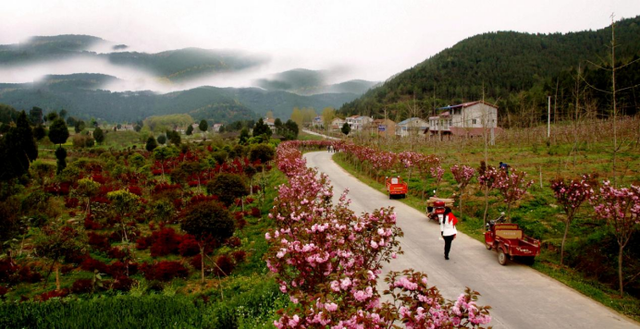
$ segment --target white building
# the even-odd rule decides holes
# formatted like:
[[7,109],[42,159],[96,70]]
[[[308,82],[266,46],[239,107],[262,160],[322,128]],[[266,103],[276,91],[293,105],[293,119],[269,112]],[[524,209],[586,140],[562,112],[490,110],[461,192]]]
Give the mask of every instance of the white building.
[[428,132],[432,134],[470,136],[478,136],[483,134],[486,129],[499,129],[497,126],[497,106],[480,101],[471,102],[439,108],[440,114],[429,118],[429,127]]
[[397,124],[395,132],[396,136],[405,137],[411,135],[415,135],[423,133],[424,131],[428,129],[429,125],[426,121],[420,118],[416,117],[412,117],[402,121]]
[[340,118],[334,118],[331,122],[331,129],[335,131],[339,131],[341,129],[345,122],[345,120]]
[[359,131],[361,130],[370,124],[373,120],[373,118],[367,116],[363,116],[356,115],[349,117],[346,119],[346,123],[350,125],[351,131]]

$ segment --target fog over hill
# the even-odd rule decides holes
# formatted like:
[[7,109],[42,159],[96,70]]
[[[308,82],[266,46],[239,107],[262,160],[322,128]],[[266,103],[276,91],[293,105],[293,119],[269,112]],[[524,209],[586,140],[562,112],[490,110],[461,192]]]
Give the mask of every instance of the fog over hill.
[[[294,107],[312,107],[319,112],[325,107],[338,107],[364,93],[377,83],[363,80],[341,81],[340,78],[347,69],[310,70],[306,69],[276,70],[273,59],[263,55],[237,51],[188,48],[151,53],[131,51],[129,46],[86,35],[34,36],[24,43],[0,45],[0,102],[22,109],[38,106],[48,110],[66,109],[76,116],[83,117],[100,115],[105,120],[136,120],[148,115],[162,114],[154,112],[196,113],[198,117],[208,115],[223,121],[260,116],[270,110],[283,119],[287,119]],[[168,108],[155,103],[177,98],[184,102]],[[110,109],[96,103],[110,104]]]

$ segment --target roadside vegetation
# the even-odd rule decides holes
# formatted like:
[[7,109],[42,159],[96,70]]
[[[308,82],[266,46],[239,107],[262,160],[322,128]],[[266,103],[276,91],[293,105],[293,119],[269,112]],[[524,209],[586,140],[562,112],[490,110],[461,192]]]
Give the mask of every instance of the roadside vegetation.
[[[425,200],[431,196],[457,199],[454,211],[461,220],[459,227],[463,232],[483,242],[484,223],[510,211],[510,220],[520,225],[528,235],[543,240],[543,250],[532,268],[551,276],[602,303],[636,320],[640,319],[640,253],[640,238],[637,209],[639,205],[632,186],[640,186],[640,129],[640,120],[637,116],[624,118],[618,122],[619,144],[624,145],[617,150],[618,165],[613,167],[612,121],[597,120],[581,123],[577,130],[574,124],[553,124],[550,139],[546,139],[546,127],[506,130],[504,134],[497,136],[495,146],[491,146],[485,138],[440,140],[417,137],[401,139],[386,139],[364,134],[351,136],[355,145],[376,151],[349,152],[348,145],[333,157],[342,167],[380,191],[386,193],[383,178],[387,175],[401,175],[409,184],[409,197],[401,201],[421,211],[425,211]],[[486,199],[483,185],[478,180],[483,161],[487,167],[497,168],[500,161],[508,164],[511,177],[514,172],[526,173],[524,182],[531,183],[520,200],[512,200],[509,210],[508,198],[497,188],[490,189]],[[621,254],[619,229],[593,209],[606,202],[588,194],[598,194],[606,181],[620,189],[628,189],[630,194],[625,214],[627,223],[628,236]],[[589,186],[580,190],[590,196],[578,203],[573,196],[569,201],[557,192],[569,193],[568,183],[577,184],[584,179],[583,175],[588,175]],[[463,191],[452,171],[453,166],[474,168],[475,174]],[[418,163],[402,153],[408,150],[420,154],[435,156],[438,160],[421,169]],[[570,220],[564,206],[566,203],[577,205]],[[384,160],[386,155],[396,154],[396,160]],[[622,280],[618,277],[619,259],[621,263]],[[485,220],[485,202],[489,203]],[[567,184],[558,188],[558,181]],[[464,204],[460,210],[460,199]]]

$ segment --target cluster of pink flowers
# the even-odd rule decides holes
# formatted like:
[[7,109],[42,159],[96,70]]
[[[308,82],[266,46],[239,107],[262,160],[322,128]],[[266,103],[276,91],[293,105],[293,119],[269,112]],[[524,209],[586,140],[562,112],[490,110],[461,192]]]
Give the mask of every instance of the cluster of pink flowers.
[[583,175],[581,179],[573,179],[569,181],[559,178],[555,179],[551,181],[551,188],[557,201],[562,205],[567,215],[572,216],[576,209],[585,201],[590,199],[594,194],[593,187],[596,183],[592,177],[588,175]]
[[[326,175],[317,173],[314,169],[306,168],[296,147],[301,147],[300,143],[281,143],[277,153],[278,166],[289,178],[289,182],[279,187],[279,195],[274,201],[274,206],[269,216],[275,221],[276,227],[264,235],[270,245],[266,257],[268,268],[274,273],[283,293],[287,293],[294,306],[282,311],[281,316],[274,324],[277,328],[298,328],[319,327],[342,328],[387,328],[400,319],[398,308],[392,303],[380,303],[380,294],[376,287],[377,281],[381,273],[382,263],[387,262],[401,252],[398,239],[403,233],[396,225],[396,215],[390,207],[357,216],[348,207],[347,191],[343,193],[335,205],[332,200],[333,191]],[[452,309],[452,305],[446,307],[440,299],[434,299],[439,308]],[[410,313],[415,311],[411,305],[403,305]],[[433,314],[425,314],[424,318],[432,318]],[[402,286],[412,286],[410,281]],[[430,291],[438,291],[433,286]]]
[[455,165],[450,169],[456,181],[459,185],[459,188],[462,190],[468,185],[475,174],[475,169],[471,167],[464,165],[461,166]]

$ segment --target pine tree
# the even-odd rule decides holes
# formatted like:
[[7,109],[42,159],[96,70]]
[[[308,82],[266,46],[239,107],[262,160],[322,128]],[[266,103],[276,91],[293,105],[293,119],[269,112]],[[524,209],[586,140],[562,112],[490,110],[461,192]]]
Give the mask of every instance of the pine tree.
[[156,148],[158,147],[158,145],[154,137],[152,136],[150,136],[147,140],[146,145],[145,147],[147,151],[151,152],[152,151]]
[[54,144],[58,144],[60,145],[66,143],[69,136],[69,132],[66,124],[64,120],[60,118],[56,118],[53,122],[50,127],[49,132],[49,138]]
[[98,144],[102,144],[103,140],[104,142],[105,136],[103,131],[100,127],[96,127],[93,133],[93,136],[95,140]]

